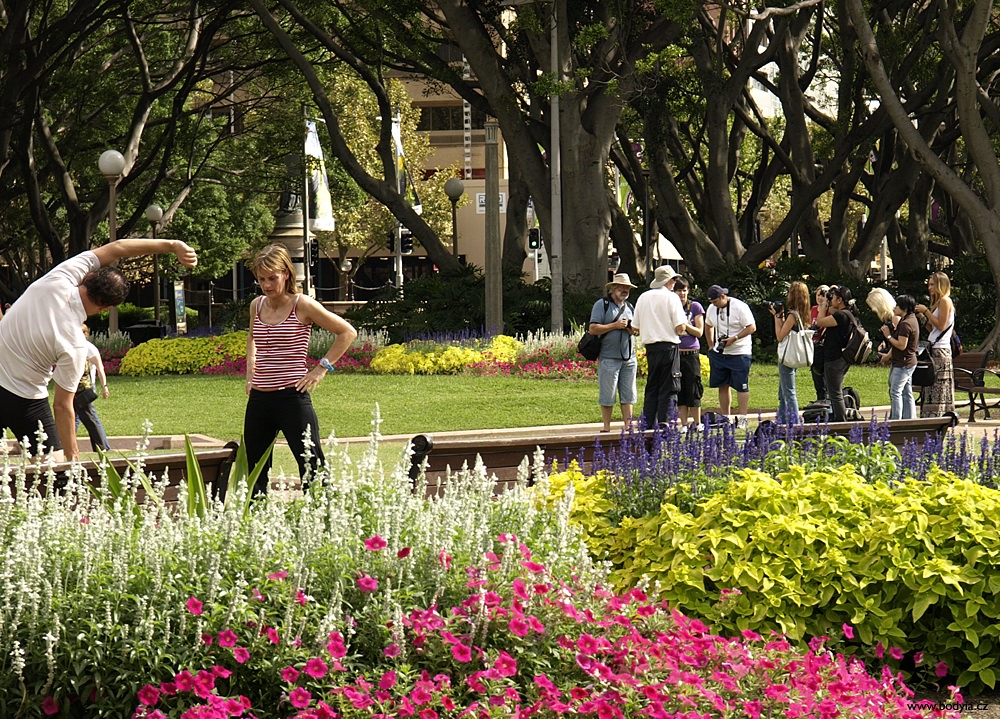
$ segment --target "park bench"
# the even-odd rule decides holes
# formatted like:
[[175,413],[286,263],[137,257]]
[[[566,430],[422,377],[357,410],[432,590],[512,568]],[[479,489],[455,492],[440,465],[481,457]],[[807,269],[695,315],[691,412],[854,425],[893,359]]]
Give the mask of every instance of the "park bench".
[[[228,481],[230,470],[238,448],[238,442],[230,442],[221,448],[194,450],[209,495],[215,495]],[[144,468],[147,476],[159,478],[168,471],[168,484],[164,492],[164,502],[171,503],[176,501],[180,487],[187,479],[187,457],[184,452],[147,455],[144,460]],[[85,460],[79,463],[89,482],[96,488],[100,488],[101,482],[99,462],[95,460]],[[34,466],[29,466],[26,471],[26,487],[37,486],[42,492],[46,482],[47,468],[43,467],[40,475]],[[54,464],[56,490],[66,485],[72,464],[68,462]],[[123,477],[130,463],[135,464],[135,458],[109,457],[109,462]],[[145,498],[141,488],[136,495],[140,504]],[[6,481],[11,482],[14,474],[13,469]]]
[[[974,374],[977,370],[986,369],[988,363],[993,354],[992,349],[984,352],[972,351],[963,353],[952,359],[954,374],[954,390],[956,395],[969,392],[970,388],[976,385]],[[914,385],[913,390],[917,398],[917,406],[922,407],[927,386]],[[975,406],[972,401],[972,393],[970,392],[970,411],[969,422],[975,422],[974,413]],[[987,388],[983,388],[983,392],[978,397],[982,401],[982,394],[988,393]],[[986,407],[980,406],[981,411]],[[977,384],[982,385],[981,381]]]
[[[957,425],[959,420],[955,413],[946,413],[942,416],[901,420],[886,420],[877,423],[879,428],[889,427],[888,441],[900,449],[909,441],[922,441],[928,436],[940,436],[949,429]],[[789,427],[782,426],[776,430],[777,438],[801,439],[811,435],[824,434],[835,436],[850,436],[859,432],[861,441],[867,442],[872,430],[872,422],[868,420],[856,421],[800,424]]]
[[[969,397],[969,422],[975,422],[976,413],[982,412],[985,419],[990,419],[990,410],[1000,408],[1000,374],[985,367],[975,369],[972,373],[970,381],[961,390],[967,392]],[[989,394],[990,399],[986,399]]]
[[[496,475],[495,492],[500,493],[516,482],[519,467],[527,457],[530,463],[537,449],[543,449],[547,463],[569,457],[579,460],[584,471],[588,471],[598,449],[605,452],[620,445],[628,436],[621,433],[597,433],[593,431],[564,431],[555,426],[543,435],[536,433],[532,435],[461,437],[435,437],[429,434],[415,435],[410,442],[412,453],[409,474],[411,481],[416,482],[425,463],[425,495],[432,496],[440,493],[449,471],[456,472],[466,465],[471,469],[475,466],[477,456],[481,458],[489,473]],[[880,427],[889,426],[888,441],[900,448],[910,440],[921,441],[928,435],[939,436],[958,423],[957,415],[950,413],[940,417],[879,422]],[[775,438],[799,439],[818,434],[845,436],[859,433],[865,442],[873,429],[870,421],[823,423],[775,427]],[[646,431],[646,439],[652,439],[653,431]]]

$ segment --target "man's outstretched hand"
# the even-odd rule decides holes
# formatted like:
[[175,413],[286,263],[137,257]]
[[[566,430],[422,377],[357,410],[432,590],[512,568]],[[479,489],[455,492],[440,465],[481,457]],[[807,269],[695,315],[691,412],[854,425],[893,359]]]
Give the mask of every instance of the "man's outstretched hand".
[[194,268],[197,264],[197,254],[195,250],[184,242],[179,241],[175,241],[174,253],[180,263],[185,267]]

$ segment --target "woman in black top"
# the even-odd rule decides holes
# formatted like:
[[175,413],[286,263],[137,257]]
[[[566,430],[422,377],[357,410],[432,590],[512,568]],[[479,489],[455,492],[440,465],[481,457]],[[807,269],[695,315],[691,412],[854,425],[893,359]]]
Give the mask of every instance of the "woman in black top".
[[823,346],[824,360],[824,380],[828,396],[831,403],[832,421],[846,421],[846,409],[843,393],[843,383],[850,366],[842,355],[849,339],[853,321],[852,314],[854,301],[850,289],[843,286],[837,286],[828,291],[825,301],[820,301],[816,327],[825,329]]

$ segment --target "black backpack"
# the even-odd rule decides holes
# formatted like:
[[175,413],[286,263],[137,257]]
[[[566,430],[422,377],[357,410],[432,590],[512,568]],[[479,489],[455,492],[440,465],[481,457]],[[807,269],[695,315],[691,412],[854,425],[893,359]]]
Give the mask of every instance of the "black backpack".
[[863,421],[864,418],[860,411],[861,404],[859,394],[853,387],[848,386],[843,388],[843,395],[845,407],[845,421]]
[[816,400],[805,406],[801,411],[801,418],[803,423],[819,423],[826,422],[830,419],[831,407],[829,400]]
[[861,364],[868,360],[872,352],[873,345],[868,333],[860,323],[855,315],[849,312],[851,319],[851,324],[847,343],[842,352],[843,359],[849,364]]

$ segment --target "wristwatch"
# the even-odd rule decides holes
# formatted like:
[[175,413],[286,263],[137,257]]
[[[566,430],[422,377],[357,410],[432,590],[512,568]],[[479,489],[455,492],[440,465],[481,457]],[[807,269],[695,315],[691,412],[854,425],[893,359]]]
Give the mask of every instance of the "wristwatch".
[[334,372],[335,368],[325,356],[319,362],[320,366],[327,370],[329,372]]

